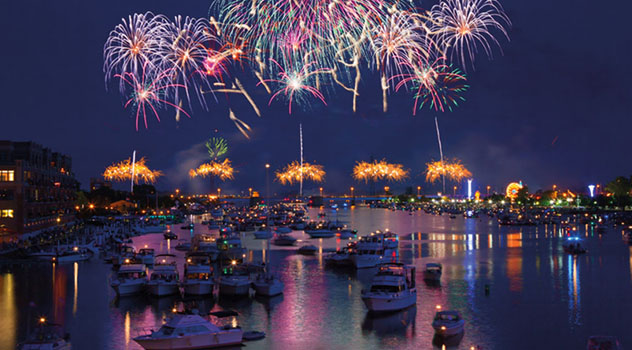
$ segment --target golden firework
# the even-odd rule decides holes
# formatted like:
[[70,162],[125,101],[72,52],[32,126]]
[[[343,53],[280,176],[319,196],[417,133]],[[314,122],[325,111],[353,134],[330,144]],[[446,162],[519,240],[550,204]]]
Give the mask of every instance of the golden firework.
[[434,161],[426,164],[427,168],[425,172],[426,174],[426,181],[432,183],[436,182],[442,176],[444,176],[450,180],[455,182],[459,182],[466,178],[472,177],[472,173],[457,159],[453,159],[452,161],[448,160],[442,162],[440,161]]
[[316,182],[322,182],[326,173],[321,165],[312,164],[305,162],[301,165],[298,161],[294,161],[281,170],[276,172],[276,179],[284,185],[287,184],[293,184],[301,181],[301,177],[304,180],[310,180]]
[[188,174],[192,177],[202,176],[200,177],[214,176],[218,177],[222,180],[232,180],[234,177],[234,170],[229,159],[224,159],[222,162],[212,161],[209,163],[205,163],[201,165],[196,169],[191,169]]
[[390,181],[400,181],[408,177],[409,171],[404,169],[403,165],[388,163],[384,160],[376,161],[371,162],[359,161],[353,169],[353,176],[356,180],[368,182],[370,180],[374,182],[383,179]]
[[163,175],[162,171],[151,170],[147,167],[145,158],[143,157],[132,164],[131,158],[118,163],[108,166],[102,176],[107,180],[124,181],[134,179],[134,183],[141,181],[145,183],[155,183],[157,178]]

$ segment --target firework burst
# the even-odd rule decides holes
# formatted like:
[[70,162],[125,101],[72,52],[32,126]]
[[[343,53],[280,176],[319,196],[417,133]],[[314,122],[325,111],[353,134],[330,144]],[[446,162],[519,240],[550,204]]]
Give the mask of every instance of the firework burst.
[[205,144],[210,159],[217,160],[228,152],[228,145],[227,141],[223,138],[219,137],[213,137],[208,140]]
[[302,180],[310,180],[316,182],[322,182],[326,173],[321,165],[311,164],[305,161],[302,166],[298,161],[294,161],[281,170],[276,172],[275,175],[278,181],[283,185],[288,184],[292,185]]
[[201,165],[196,169],[191,169],[189,172],[190,177],[195,177],[199,176],[202,177],[213,176],[217,177],[223,181],[226,180],[232,180],[234,177],[234,170],[229,159],[225,159],[221,162],[213,161]]
[[134,163],[133,164],[131,158],[118,163],[113,164],[107,167],[102,176],[107,180],[114,181],[128,181],[133,178],[135,183],[141,181],[145,183],[155,183],[157,178],[163,175],[162,171],[151,170],[147,167],[145,158],[144,157]]
[[462,164],[460,160],[456,159],[451,161],[449,160],[441,162],[442,161],[434,161],[426,164],[426,169],[425,173],[427,182],[434,183],[443,176],[454,182],[459,182],[466,178],[472,177],[472,173]]
[[384,179],[388,181],[400,181],[408,177],[409,171],[404,169],[403,165],[399,164],[388,163],[384,160],[376,161],[371,162],[359,161],[353,169],[353,176],[355,180],[368,182],[369,181],[377,182],[376,181]]

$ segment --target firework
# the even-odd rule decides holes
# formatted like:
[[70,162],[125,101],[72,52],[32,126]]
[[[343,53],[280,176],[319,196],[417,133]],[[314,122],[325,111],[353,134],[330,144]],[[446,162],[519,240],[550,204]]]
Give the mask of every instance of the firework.
[[276,172],[276,179],[284,185],[287,184],[293,184],[301,181],[302,180],[310,180],[316,182],[322,182],[326,173],[321,165],[311,164],[305,161],[302,165],[298,162],[294,161],[281,170]]
[[103,175],[106,180],[121,181],[125,181],[132,180],[132,175],[133,177],[134,183],[138,183],[140,179],[143,183],[155,183],[157,178],[163,175],[162,171],[151,170],[147,167],[145,158],[144,157],[134,163],[132,162],[131,158],[107,167]]
[[129,72],[122,74],[116,74],[115,77],[119,78],[133,91],[124,105],[125,108],[131,105],[136,106],[135,118],[136,116],[136,129],[138,132],[138,125],[141,112],[143,117],[145,128],[148,128],[147,113],[148,108],[151,114],[151,111],[159,122],[160,120],[157,110],[164,105],[173,107],[178,111],[183,113],[190,118],[189,114],[178,105],[166,100],[168,89],[173,88],[186,87],[178,84],[173,84],[169,82],[169,71],[159,72],[154,76],[152,71],[148,72],[147,67],[150,63],[145,63],[140,77],[133,73]]
[[442,162],[440,161],[434,161],[426,164],[427,168],[425,172],[426,174],[426,181],[432,183],[436,182],[440,177],[445,176],[450,180],[455,182],[459,182],[466,178],[470,178],[473,174],[457,159],[451,160],[453,161],[447,160]]
[[208,140],[205,144],[208,152],[209,158],[216,161],[221,157],[227,153],[228,149],[228,145],[227,141],[223,138],[219,137],[213,137]]
[[388,181],[400,181],[407,177],[409,173],[401,164],[396,164],[388,163],[384,160],[376,161],[371,162],[359,161],[353,169],[353,176],[356,180],[368,182],[369,180],[375,182],[379,180],[385,179]]
[[495,0],[444,0],[438,4],[433,6],[431,10],[431,16],[435,21],[435,28],[443,45],[451,51],[451,57],[455,56],[465,68],[467,59],[473,64],[479,46],[490,58],[492,55],[492,43],[501,46],[489,30],[496,29],[508,38],[505,26],[512,24],[504,12],[499,2]]
[[188,174],[192,177],[202,176],[200,177],[214,176],[219,178],[222,180],[232,180],[234,177],[234,170],[229,159],[225,159],[221,162],[213,161],[201,165],[196,169],[191,169]]
[[[164,16],[156,16],[150,12],[143,14],[135,14],[127,19],[123,18],[123,23],[118,25],[110,33],[104,47],[104,70],[106,82],[115,74],[122,75],[126,73],[130,73],[134,75],[139,75],[141,69],[143,69],[148,65],[154,67],[159,57],[159,50],[162,30],[166,22]],[[123,89],[123,81],[119,87]]]

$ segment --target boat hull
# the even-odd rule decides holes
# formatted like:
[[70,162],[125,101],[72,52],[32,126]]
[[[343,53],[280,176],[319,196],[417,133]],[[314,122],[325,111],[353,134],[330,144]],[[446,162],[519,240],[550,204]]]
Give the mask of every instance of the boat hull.
[[147,290],[150,295],[161,297],[159,296],[165,296],[177,294],[179,291],[178,284],[174,282],[169,282],[153,283],[150,281],[147,285]]
[[390,312],[402,310],[416,304],[416,292],[414,293],[407,293],[403,295],[394,297],[389,295],[382,294],[380,295],[369,293],[362,296],[362,299],[369,311],[374,312]]
[[134,338],[134,341],[147,350],[181,350],[204,349],[214,348],[241,344],[243,333],[240,329],[239,331],[231,331],[212,334],[202,334],[183,337],[165,338],[151,338],[151,336],[145,336]]
[[135,295],[139,294],[143,292],[146,285],[146,281],[127,281],[121,283],[115,280],[111,285],[114,290],[118,296],[124,296]]
[[281,282],[276,280],[273,282],[261,281],[257,281],[253,282],[252,286],[255,291],[257,295],[268,296],[275,296],[283,293],[284,288],[284,284]]
[[187,295],[207,295],[212,294],[213,288],[213,283],[210,281],[188,281],[184,283],[184,293]]
[[220,295],[231,296],[248,296],[250,289],[250,282],[236,283],[232,283],[220,282],[219,291]]

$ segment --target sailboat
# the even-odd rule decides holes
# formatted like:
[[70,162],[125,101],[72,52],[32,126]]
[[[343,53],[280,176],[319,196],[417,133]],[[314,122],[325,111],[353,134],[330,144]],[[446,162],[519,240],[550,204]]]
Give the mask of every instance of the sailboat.
[[273,296],[278,295],[283,293],[284,287],[284,283],[275,276],[270,273],[269,266],[270,241],[268,238],[267,243],[267,248],[265,266],[264,271],[258,275],[257,275],[256,279],[252,282],[252,286],[258,295],[267,296]]

